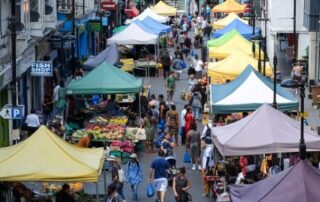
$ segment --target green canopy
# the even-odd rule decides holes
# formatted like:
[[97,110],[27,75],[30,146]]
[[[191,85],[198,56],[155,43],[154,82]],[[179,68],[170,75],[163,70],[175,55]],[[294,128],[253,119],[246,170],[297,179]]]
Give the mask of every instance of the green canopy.
[[119,26],[115,28],[114,28],[112,32],[114,33],[112,34],[115,34],[122,31],[123,30],[128,26],[121,25],[123,26]]
[[221,46],[225,43],[231,39],[235,36],[238,35],[242,35],[235,29],[233,29],[233,30],[227,33],[216,39],[209,40],[207,43],[207,47],[217,47]]
[[138,93],[141,89],[143,85],[142,79],[135,78],[135,77],[128,73],[124,72],[118,68],[106,62],[103,62],[82,78],[78,80],[74,80],[70,82],[66,89],[67,94],[71,95],[74,94],[82,95],[95,94],[105,94],[126,93]]

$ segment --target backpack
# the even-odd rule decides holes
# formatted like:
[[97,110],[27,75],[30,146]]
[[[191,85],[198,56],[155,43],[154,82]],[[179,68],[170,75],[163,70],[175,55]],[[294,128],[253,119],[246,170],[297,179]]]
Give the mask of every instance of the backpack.
[[207,125],[207,129],[205,135],[204,140],[206,144],[212,144],[211,131],[211,129],[207,123],[206,127]]

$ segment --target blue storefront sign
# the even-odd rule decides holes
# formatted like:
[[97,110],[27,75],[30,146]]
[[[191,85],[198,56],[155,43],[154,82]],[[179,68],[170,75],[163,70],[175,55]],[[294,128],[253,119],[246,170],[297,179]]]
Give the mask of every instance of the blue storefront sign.
[[52,62],[50,61],[35,61],[31,66],[31,74],[32,76],[36,76],[51,77],[52,75],[53,70],[52,66]]

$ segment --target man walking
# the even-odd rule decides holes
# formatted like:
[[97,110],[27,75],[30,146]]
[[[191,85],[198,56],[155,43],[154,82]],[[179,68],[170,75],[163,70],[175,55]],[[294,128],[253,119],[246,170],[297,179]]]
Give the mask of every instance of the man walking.
[[154,186],[157,192],[157,202],[164,202],[165,196],[166,191],[168,186],[167,173],[168,168],[169,170],[169,164],[164,158],[165,153],[164,152],[163,150],[159,150],[158,153],[158,157],[157,157],[152,161],[151,166],[149,172],[149,178],[148,180],[150,184],[152,181],[152,175],[153,177]]
[[167,94],[167,98],[168,102],[171,102],[173,97],[176,86],[175,82],[176,80],[175,76],[173,75],[176,74],[172,71],[171,70],[170,75],[167,79],[166,82]]

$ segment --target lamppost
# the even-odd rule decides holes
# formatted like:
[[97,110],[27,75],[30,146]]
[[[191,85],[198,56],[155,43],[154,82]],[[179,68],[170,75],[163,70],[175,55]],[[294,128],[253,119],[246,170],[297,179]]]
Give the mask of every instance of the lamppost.
[[301,123],[300,130],[300,136],[299,151],[300,159],[303,160],[306,158],[306,146],[304,138],[304,107],[305,89],[305,80],[303,77],[300,82],[295,79],[290,79],[284,80],[281,84],[282,87],[289,88],[299,88],[300,92],[300,125]]
[[273,59],[273,64],[274,68],[273,71],[273,92],[274,90],[273,95],[273,106],[276,110],[277,109],[277,105],[276,96],[277,92],[276,94],[277,88],[276,84],[277,82],[276,74],[277,70],[277,57],[275,53]]
[[267,52],[267,21],[269,21],[269,19],[267,18],[259,18],[259,21],[263,21],[264,23],[265,32],[264,41],[264,53],[263,68],[263,74],[265,77],[266,73],[266,68]]

